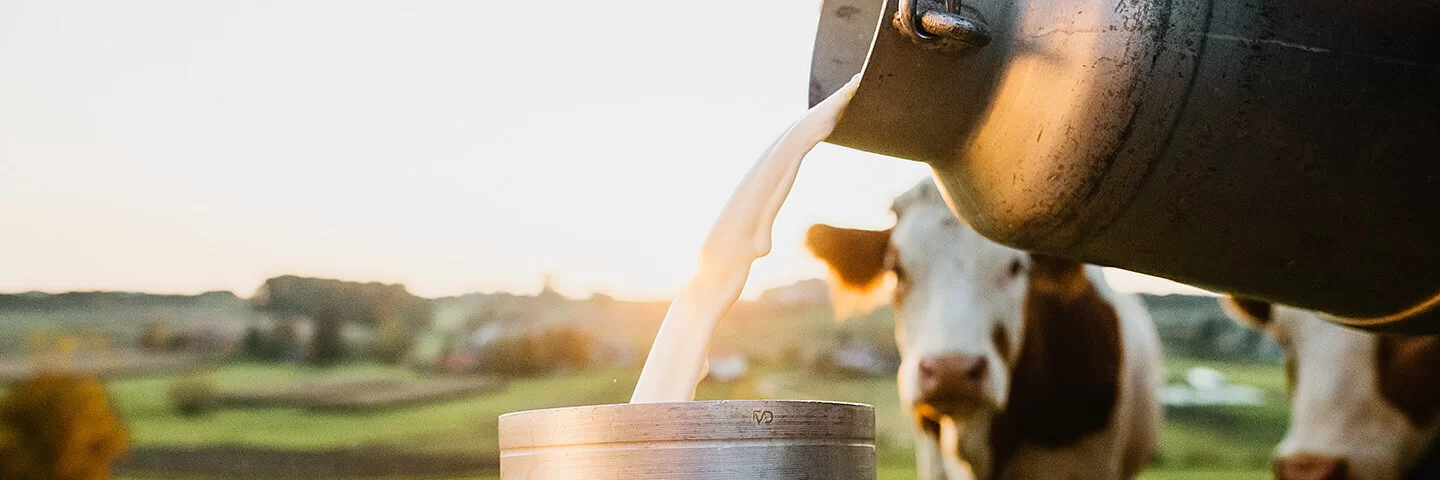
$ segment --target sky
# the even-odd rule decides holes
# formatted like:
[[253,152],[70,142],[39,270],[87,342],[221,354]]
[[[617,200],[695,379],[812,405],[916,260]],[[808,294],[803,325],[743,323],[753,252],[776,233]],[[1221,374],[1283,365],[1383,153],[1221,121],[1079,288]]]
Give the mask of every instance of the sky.
[[[479,291],[535,292],[548,273],[561,293],[582,298],[597,291],[625,299],[667,300],[685,280],[714,217],[759,153],[806,108],[810,56],[820,0],[740,0],[713,2],[560,0],[536,5],[488,0],[313,0],[198,2],[188,0],[0,0],[0,291],[126,290],[177,293],[230,290],[247,297],[268,276],[291,274],[404,283],[419,295],[440,296]],[[823,144],[809,155],[775,227],[772,254],[756,262],[745,296],[826,272],[802,247],[803,233],[814,222],[879,229],[891,226],[890,199],[930,173],[924,165]],[[1155,292],[1196,292],[1163,280],[1115,271],[1109,277],[1121,289]]]

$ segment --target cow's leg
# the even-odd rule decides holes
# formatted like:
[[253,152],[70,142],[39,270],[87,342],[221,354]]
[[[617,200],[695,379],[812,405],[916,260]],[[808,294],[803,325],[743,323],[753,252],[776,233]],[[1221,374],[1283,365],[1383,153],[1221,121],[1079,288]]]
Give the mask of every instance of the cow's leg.
[[933,421],[926,419],[920,419],[915,430],[915,447],[917,466],[917,479],[922,480],[946,480],[944,460],[940,450],[939,437],[939,425]]

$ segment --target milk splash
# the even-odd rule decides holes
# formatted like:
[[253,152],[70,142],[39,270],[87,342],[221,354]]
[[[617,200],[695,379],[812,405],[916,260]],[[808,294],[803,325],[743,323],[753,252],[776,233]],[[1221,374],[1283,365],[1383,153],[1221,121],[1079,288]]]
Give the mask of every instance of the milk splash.
[[771,248],[771,232],[776,215],[789,193],[804,156],[831,133],[845,107],[853,97],[860,81],[859,74],[832,95],[811,109],[766,150],[744,178],[720,214],[701,250],[698,268],[688,282],[675,296],[657,335],[630,403],[649,403],[693,400],[696,386],[705,373],[710,338],[719,320],[737,300],[746,282],[753,261],[768,254]]

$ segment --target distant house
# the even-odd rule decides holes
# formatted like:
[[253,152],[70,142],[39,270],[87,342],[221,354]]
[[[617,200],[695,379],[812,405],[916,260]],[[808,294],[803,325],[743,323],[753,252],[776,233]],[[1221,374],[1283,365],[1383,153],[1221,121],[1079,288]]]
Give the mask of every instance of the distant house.
[[488,323],[474,330],[469,337],[468,342],[468,347],[479,349],[483,349],[506,334],[506,326],[499,323]]
[[1251,386],[1229,384],[1221,372],[1205,367],[1194,367],[1187,371],[1185,383],[1167,385],[1162,394],[1162,402],[1168,406],[1250,405],[1258,405],[1263,403],[1263,391]]
[[833,361],[835,366],[843,370],[874,376],[894,375],[899,366],[899,360],[892,352],[888,352],[875,345],[862,342],[848,342],[837,347],[833,354]]
[[748,375],[748,362],[745,356],[740,354],[733,354],[729,355],[712,357],[709,360],[709,371],[706,379],[718,382],[725,383],[741,379]]
[[437,369],[443,372],[457,373],[474,371],[479,365],[479,357],[472,352],[464,351],[448,350],[440,354],[435,363]]
[[452,372],[471,372],[480,367],[482,358],[490,347],[498,340],[519,330],[500,323],[487,323],[452,342],[443,337],[438,338],[426,352],[433,359],[432,363],[441,371]]

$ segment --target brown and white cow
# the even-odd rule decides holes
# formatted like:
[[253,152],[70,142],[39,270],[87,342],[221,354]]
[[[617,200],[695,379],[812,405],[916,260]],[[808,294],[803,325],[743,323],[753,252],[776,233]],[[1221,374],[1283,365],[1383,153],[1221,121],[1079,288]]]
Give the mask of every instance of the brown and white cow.
[[898,221],[892,229],[878,232],[813,225],[806,238],[809,249],[832,268],[835,296],[889,294],[896,313],[896,334],[902,357],[898,380],[902,405],[916,421],[917,461],[921,478],[1026,479],[1030,478],[1117,479],[1133,477],[1150,460],[1156,444],[1161,411],[1158,401],[1161,378],[1159,343],[1152,321],[1137,297],[1109,289],[1098,268],[1055,257],[1026,253],[985,239],[952,214],[932,182],[926,181],[898,197],[892,207]]
[[1383,480],[1407,478],[1440,479],[1440,445],[1436,445],[1440,427],[1440,335],[1409,337],[1356,331],[1324,320],[1321,313],[1246,299],[1228,298],[1221,302],[1231,317],[1261,329],[1281,344],[1286,355],[1286,371],[1292,406],[1289,430],[1276,449],[1273,467],[1276,478],[1283,480]]

